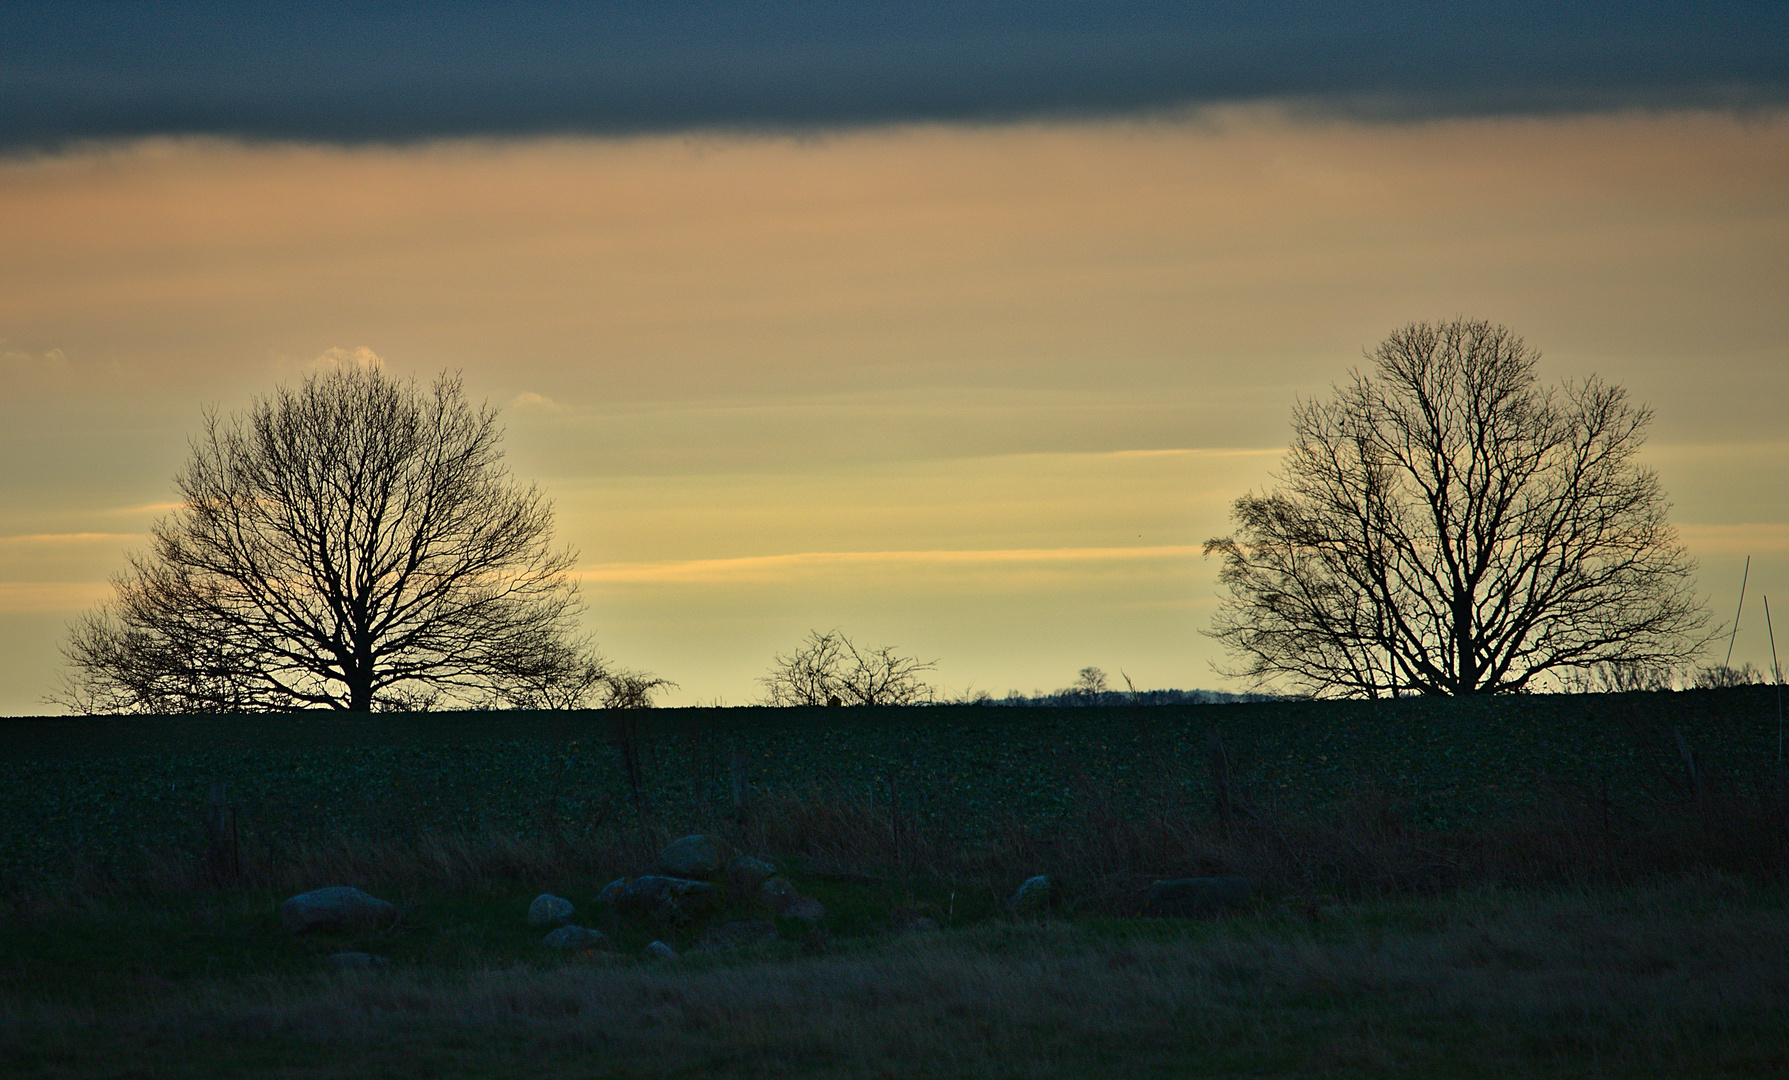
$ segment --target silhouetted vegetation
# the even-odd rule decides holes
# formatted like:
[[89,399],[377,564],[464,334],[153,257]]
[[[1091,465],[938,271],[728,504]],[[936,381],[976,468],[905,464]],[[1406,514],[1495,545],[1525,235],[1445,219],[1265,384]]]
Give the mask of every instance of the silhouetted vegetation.
[[1667,520],[1668,505],[1655,473],[1635,463],[1651,413],[1594,376],[1547,391],[1536,387],[1536,354],[1506,327],[1460,319],[1437,325],[1414,323],[1395,332],[1372,353],[1373,375],[1356,372],[1331,400],[1302,402],[1294,412],[1294,439],[1274,493],[1241,496],[1234,505],[1237,533],[1208,541],[1205,554],[1221,556],[1225,597],[1211,632],[1241,660],[1234,674],[1267,686],[1282,682],[1318,696],[1470,695],[1540,689],[1535,680],[1611,665],[1631,671],[1667,670],[1699,652],[1707,615],[1693,590],[1693,563]]
[[116,599],[76,624],[65,652],[72,673],[55,702],[85,713],[249,712],[313,708],[414,710],[491,700],[536,708],[591,705],[617,686],[591,645],[575,640],[576,588],[567,575],[574,553],[549,549],[553,511],[537,488],[517,488],[503,466],[495,409],[468,405],[457,377],[441,376],[428,391],[360,366],[308,377],[296,390],[282,388],[242,416],[209,417],[177,482],[180,508],[154,525],[152,548],[115,580]]

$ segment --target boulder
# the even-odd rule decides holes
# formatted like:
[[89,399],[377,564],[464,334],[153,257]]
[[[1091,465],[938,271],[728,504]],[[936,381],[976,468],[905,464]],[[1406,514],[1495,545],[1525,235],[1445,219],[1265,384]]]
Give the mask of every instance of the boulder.
[[757,894],[758,900],[781,917],[799,919],[809,922],[817,922],[825,916],[824,907],[818,900],[805,896],[784,878],[777,876],[764,881],[759,887]]
[[542,939],[541,944],[546,947],[565,949],[586,949],[603,947],[606,943],[606,938],[598,931],[574,925],[565,925],[551,932]]
[[825,909],[820,900],[800,895],[794,902],[790,904],[780,913],[783,917],[797,919],[810,923],[817,923],[825,918]]
[[704,952],[741,948],[771,943],[779,939],[777,928],[773,923],[763,920],[749,919],[733,921],[710,927],[704,932],[693,951]]
[[549,894],[540,894],[531,904],[527,913],[527,923],[532,926],[554,926],[568,923],[574,912],[574,907],[568,900]]
[[341,970],[354,970],[387,967],[390,962],[387,958],[362,952],[343,952],[330,955],[326,961],[331,967]]
[[1144,906],[1144,914],[1149,917],[1190,918],[1215,916],[1240,908],[1251,899],[1252,889],[1248,879],[1240,876],[1227,876],[1160,880],[1151,884]]
[[658,867],[665,875],[674,878],[704,880],[711,880],[718,874],[722,864],[720,847],[714,838],[703,833],[682,837],[668,846],[659,856]]
[[700,913],[712,907],[718,895],[716,886],[708,882],[654,875],[648,875],[635,878],[623,879],[605,888],[599,899],[624,912],[643,913],[664,921]]
[[356,888],[339,886],[319,889],[293,896],[281,903],[278,910],[282,924],[288,932],[299,933],[317,929],[328,930],[362,929],[384,923],[395,922],[398,912],[392,904],[374,897]]
[[728,868],[731,875],[749,890],[754,889],[763,882],[776,874],[776,867],[768,861],[749,856],[740,856],[733,859]]
[[1027,916],[1042,913],[1049,904],[1052,884],[1048,875],[1038,875],[1026,880],[1009,900],[1006,906],[1009,913],[1018,916]]
[[651,959],[668,960],[674,960],[678,958],[676,951],[661,941],[655,940],[647,945],[642,952],[644,956]]
[[627,885],[630,879],[624,877],[611,882],[603,888],[597,898],[597,903],[606,906],[613,906],[616,899]]

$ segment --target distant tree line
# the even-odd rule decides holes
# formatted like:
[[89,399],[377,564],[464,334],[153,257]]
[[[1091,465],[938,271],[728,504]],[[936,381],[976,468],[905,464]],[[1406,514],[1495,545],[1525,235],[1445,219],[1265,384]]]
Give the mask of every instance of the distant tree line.
[[1124,675],[1126,689],[1111,689],[1106,673],[1098,667],[1090,666],[1081,669],[1074,685],[1049,693],[1037,692],[1029,696],[1012,689],[1004,698],[995,698],[985,692],[969,696],[961,703],[1013,707],[1110,707],[1134,705],[1199,705],[1281,700],[1285,696],[1265,693],[1231,693],[1218,691],[1169,689],[1137,690]]

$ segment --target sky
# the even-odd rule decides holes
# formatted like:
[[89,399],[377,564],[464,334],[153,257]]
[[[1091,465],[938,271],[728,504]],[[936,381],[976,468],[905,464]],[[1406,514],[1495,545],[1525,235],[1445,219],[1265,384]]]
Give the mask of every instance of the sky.
[[1658,471],[1716,621],[1730,623],[1751,560],[1732,661],[1769,665],[1764,596],[1789,620],[1789,65],[1782,5],[1173,5],[783,4],[254,6],[20,4],[0,15],[0,423],[0,716],[50,712],[68,622],[98,602],[174,496],[173,479],[208,408],[226,413],[332,364],[377,363],[399,378],[460,371],[472,396],[501,407],[509,468],[553,500],[559,540],[576,548],[586,627],[612,661],[675,680],[668,705],[752,703],[773,656],[828,628],[930,660],[944,693],[1055,690],[1089,664],[1147,687],[1245,689],[1213,668],[1217,565],[1200,555],[1238,495],[1271,489],[1297,401],[1325,394],[1402,324],[1465,315],[1507,324],[1539,351],[1545,381],[1600,375],[1654,411],[1643,464]]

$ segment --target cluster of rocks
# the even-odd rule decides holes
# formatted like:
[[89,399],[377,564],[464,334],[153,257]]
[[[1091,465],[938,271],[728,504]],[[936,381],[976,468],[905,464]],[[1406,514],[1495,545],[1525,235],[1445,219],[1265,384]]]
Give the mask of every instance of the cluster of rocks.
[[[617,879],[601,890],[596,903],[614,912],[645,917],[664,926],[685,924],[715,910],[725,889],[753,897],[769,915],[809,923],[812,936],[824,933],[817,926],[826,916],[821,902],[802,893],[769,862],[748,856],[724,858],[720,843],[699,833],[676,841],[661,852],[653,873]],[[288,932],[372,930],[394,926],[400,917],[397,907],[355,888],[335,886],[289,897],[278,909],[282,924]],[[1147,917],[1207,918],[1239,910],[1252,900],[1251,883],[1241,876],[1157,880],[1142,897],[1141,914]],[[544,893],[531,902],[525,918],[530,926],[552,928],[541,941],[543,947],[577,951],[609,950],[612,942],[600,931],[575,924],[576,907],[567,899]],[[707,928],[691,951],[708,951],[755,946],[779,940],[777,925],[765,917],[733,920]],[[1027,879],[1006,903],[1006,912],[1015,917],[1038,916],[1050,910],[1054,883],[1047,874]],[[327,962],[339,969],[384,967],[389,961],[365,952],[334,953]],[[907,932],[938,929],[935,920],[914,915],[897,928]],[[672,959],[679,954],[657,939],[643,949],[646,957]]]
[[[365,931],[387,928],[396,924],[399,917],[398,909],[390,903],[372,896],[357,888],[337,886],[314,890],[293,896],[281,903],[278,912],[282,925],[290,933],[303,933],[317,930],[332,931]],[[343,952],[330,955],[326,961],[333,968],[344,970],[376,968],[390,965],[387,958],[361,952]]]
[[[825,919],[823,903],[804,895],[767,861],[749,856],[724,857],[721,845],[712,836],[697,834],[678,839],[661,852],[652,873],[613,880],[601,891],[595,903],[618,913],[641,916],[661,925],[683,924],[707,914],[719,905],[724,886],[750,896],[775,917],[798,919],[811,925]],[[543,946],[579,950],[608,948],[608,941],[601,932],[571,923],[576,911],[570,901],[545,893],[531,903],[527,919],[532,926],[557,926],[542,941]],[[708,927],[694,948],[698,951],[739,947],[777,940],[776,924],[764,919],[744,919]],[[659,940],[646,946],[645,955],[658,958],[675,958],[676,952]]]

